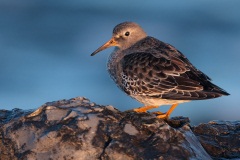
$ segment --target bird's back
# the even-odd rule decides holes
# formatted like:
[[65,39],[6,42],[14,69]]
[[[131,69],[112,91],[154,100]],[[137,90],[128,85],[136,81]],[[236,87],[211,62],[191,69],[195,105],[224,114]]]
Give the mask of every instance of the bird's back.
[[[214,98],[224,95],[228,95],[227,92],[212,83],[210,78],[191,64],[187,58],[179,51],[172,46],[156,39],[152,37],[146,37],[127,49],[113,53],[108,64],[109,71],[111,76],[121,89],[131,96],[140,96],[152,98],[158,98],[176,100],[196,100]],[[122,55],[115,56],[120,53]]]

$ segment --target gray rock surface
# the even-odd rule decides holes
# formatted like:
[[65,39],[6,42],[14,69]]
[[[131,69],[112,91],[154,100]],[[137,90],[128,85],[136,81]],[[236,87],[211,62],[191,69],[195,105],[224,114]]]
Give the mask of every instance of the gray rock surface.
[[[0,160],[11,160],[24,159],[32,160],[36,159],[43,160],[86,160],[91,159],[109,160],[158,159],[166,160],[179,159],[203,159],[205,160],[212,159],[209,154],[215,157],[224,158],[225,154],[220,154],[217,152],[213,154],[209,152],[214,150],[205,151],[200,143],[201,141],[206,150],[210,148],[205,143],[205,139],[204,127],[211,124],[203,124],[193,128],[193,131],[197,134],[197,138],[192,132],[188,118],[179,117],[175,117],[166,122],[166,121],[156,118],[154,114],[146,113],[139,114],[129,111],[121,112],[111,106],[102,106],[91,102],[87,99],[82,97],[79,97],[68,100],[63,100],[47,103],[36,110],[25,110],[15,109],[10,111],[6,110],[0,110]],[[234,128],[235,124],[232,124],[231,133],[237,134],[226,134],[237,136],[235,140],[239,140],[239,123],[236,122],[236,128]],[[236,148],[229,150],[235,159],[239,155],[239,142]],[[217,135],[220,130],[216,130]],[[238,132],[234,132],[237,128]],[[222,143],[221,147],[225,146]],[[213,143],[220,143],[218,141]]]
[[229,159],[240,159],[240,121],[212,121],[206,124],[201,124],[197,126],[192,129],[194,133],[198,138],[205,149],[213,158],[214,159],[220,159],[224,158]]

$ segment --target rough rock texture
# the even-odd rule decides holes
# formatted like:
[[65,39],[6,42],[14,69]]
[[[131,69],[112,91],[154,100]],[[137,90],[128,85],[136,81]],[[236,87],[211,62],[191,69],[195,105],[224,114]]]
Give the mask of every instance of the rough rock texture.
[[[205,160],[212,159],[207,153],[214,157],[220,159],[225,157],[232,158],[239,157],[239,122],[232,123],[228,122],[217,122],[207,124],[203,124],[193,128],[193,131],[197,134],[197,138],[192,132],[188,118],[178,117],[173,118],[167,122],[156,118],[155,115],[147,113],[139,114],[129,111],[125,112],[121,112],[111,106],[103,106],[97,105],[82,97],[79,97],[68,100],[63,100],[47,103],[36,110],[25,110],[15,109],[10,111],[4,110],[0,110],[0,160],[34,159],[47,160],[82,160],[95,159],[108,160],[157,159],[161,160],[184,159],[203,159]],[[227,146],[233,148],[219,152],[217,151]],[[216,129],[219,123],[226,130]],[[205,132],[205,128],[211,128],[212,125],[212,131]],[[216,140],[215,136],[221,137]],[[231,136],[236,137],[233,141]],[[228,144],[222,143],[228,141]],[[202,144],[207,151],[203,149]],[[215,149],[216,146],[220,148]]]
[[214,159],[220,159],[223,157],[229,159],[240,159],[240,121],[212,121],[206,124],[201,124],[198,126],[193,128],[193,131],[200,141],[202,145],[205,149],[213,158]]

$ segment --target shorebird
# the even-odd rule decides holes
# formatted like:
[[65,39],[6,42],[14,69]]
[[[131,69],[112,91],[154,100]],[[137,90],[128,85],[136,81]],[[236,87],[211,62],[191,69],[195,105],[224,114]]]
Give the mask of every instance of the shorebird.
[[174,47],[155,38],[148,36],[144,30],[137,24],[132,22],[124,22],[117,25],[113,30],[113,34],[111,39],[91,54],[91,56],[111,46],[115,46],[114,50],[109,57],[107,65],[110,76],[121,90],[144,105],[145,106],[133,110],[137,112],[145,112],[151,109],[156,108],[162,105],[172,105],[166,113],[158,112],[156,113],[158,118],[168,119],[170,115],[179,103],[188,102],[192,100],[201,100],[215,98],[225,95],[229,95],[227,92],[211,82],[211,79],[205,74],[192,65],[190,61],[179,51]]

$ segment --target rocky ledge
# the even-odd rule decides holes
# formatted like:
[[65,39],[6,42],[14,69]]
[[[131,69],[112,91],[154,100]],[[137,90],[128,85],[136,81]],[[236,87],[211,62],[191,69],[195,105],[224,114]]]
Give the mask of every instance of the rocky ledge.
[[230,121],[213,121],[206,124],[200,124],[199,126],[191,127],[188,118],[180,117],[175,117],[167,121],[157,119],[152,113],[144,113],[140,114],[130,111],[122,112],[111,106],[102,106],[91,102],[87,99],[82,97],[79,97],[68,100],[61,100],[47,103],[36,110],[23,110],[19,109],[7,110],[0,110],[0,160],[30,160],[34,159],[45,160],[80,160],[91,159],[110,160],[157,159],[161,160],[194,159],[204,160],[213,159],[235,159],[240,158],[240,121],[228,122]]

